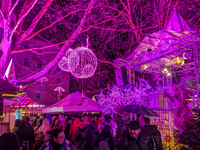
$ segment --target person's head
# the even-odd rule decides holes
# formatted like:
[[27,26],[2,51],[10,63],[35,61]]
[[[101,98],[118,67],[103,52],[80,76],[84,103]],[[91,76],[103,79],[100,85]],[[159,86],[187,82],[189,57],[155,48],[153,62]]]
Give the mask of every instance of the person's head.
[[20,121],[20,119],[16,119],[15,121],[15,125],[13,126],[18,127],[20,126],[21,119]]
[[137,139],[138,138],[141,131],[141,127],[139,123],[136,121],[131,121],[128,126],[130,136],[133,138]]
[[101,123],[105,123],[105,117],[103,115],[101,118]]
[[85,121],[85,124],[88,125],[92,122],[92,119],[89,117],[87,117]]
[[31,123],[31,121],[30,117],[26,116],[25,119],[27,122],[27,123]]
[[150,119],[147,117],[143,117],[142,120],[141,126],[148,125],[150,124]]
[[86,128],[85,127],[85,124],[82,122],[79,123],[79,128],[82,129]]
[[109,125],[104,125],[104,127],[101,133],[102,137],[105,139],[109,138],[111,136],[110,127]]
[[43,126],[50,126],[50,122],[49,119],[47,119],[45,118],[42,123]]
[[57,128],[53,130],[55,131],[52,132],[52,137],[53,141],[57,144],[61,144],[60,145],[64,143],[65,137],[65,135],[62,129]]
[[141,115],[140,115],[138,120],[140,125],[142,125],[142,121],[145,116]]
[[20,126],[26,126],[27,125],[27,121],[26,120],[23,120],[20,122]]
[[20,142],[18,137],[17,134],[10,132],[9,133],[5,133],[0,136],[0,150],[19,150],[20,148]]

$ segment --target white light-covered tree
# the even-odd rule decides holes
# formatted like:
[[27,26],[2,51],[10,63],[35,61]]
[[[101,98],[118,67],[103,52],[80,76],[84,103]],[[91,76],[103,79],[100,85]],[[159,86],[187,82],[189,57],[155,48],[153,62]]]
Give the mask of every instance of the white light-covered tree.
[[152,95],[150,94],[152,91],[153,90],[151,86],[147,81],[143,79],[139,79],[139,83],[137,87],[118,87],[115,85],[114,84],[112,88],[108,88],[108,90],[107,94],[103,94],[102,91],[100,94],[96,95],[98,99],[98,103],[103,107],[103,113],[105,114],[109,114],[114,115],[112,114],[116,112],[116,110],[123,106],[131,104],[136,105],[142,105],[146,107],[149,107],[149,101]]

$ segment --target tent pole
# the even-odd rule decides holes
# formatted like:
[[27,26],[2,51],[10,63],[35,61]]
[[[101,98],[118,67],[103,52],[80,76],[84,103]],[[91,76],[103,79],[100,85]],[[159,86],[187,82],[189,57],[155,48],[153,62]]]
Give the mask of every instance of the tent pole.
[[10,107],[9,110],[9,132],[11,130],[10,127]]

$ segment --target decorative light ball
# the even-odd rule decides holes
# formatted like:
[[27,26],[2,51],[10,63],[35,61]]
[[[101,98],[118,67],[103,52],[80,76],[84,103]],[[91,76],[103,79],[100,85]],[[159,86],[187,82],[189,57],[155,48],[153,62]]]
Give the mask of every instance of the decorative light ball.
[[[72,75],[78,78],[87,78],[93,76],[94,72],[95,73],[97,66],[97,59],[95,55],[91,50],[86,47],[77,47],[74,51],[78,54],[76,55],[71,57],[70,62],[72,64],[76,64],[73,70],[71,70]],[[79,61],[77,61],[77,56],[79,59]]]
[[172,60],[172,64],[176,67],[182,66],[184,63],[184,59],[180,57],[177,57]]
[[191,51],[187,51],[189,52],[185,52],[183,55],[183,58],[186,60],[191,58],[192,56],[192,52]]
[[[64,71],[68,71],[69,72],[74,70],[77,66],[79,62],[79,58],[76,52],[75,50],[74,52],[74,50],[70,48],[70,49],[67,50],[64,56],[58,64],[59,68]],[[76,63],[71,63],[72,61]]]

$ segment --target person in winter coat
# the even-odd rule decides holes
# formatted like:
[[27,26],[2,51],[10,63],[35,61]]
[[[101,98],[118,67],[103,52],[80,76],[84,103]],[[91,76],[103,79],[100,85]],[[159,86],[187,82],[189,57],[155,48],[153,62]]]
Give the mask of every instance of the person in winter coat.
[[80,120],[79,118],[75,118],[75,119],[72,125],[71,126],[69,133],[69,137],[74,144],[75,141],[74,137],[76,132],[77,131],[79,126]]
[[92,119],[90,117],[86,117],[88,118],[85,120],[86,127],[87,126],[85,131],[82,135],[82,137],[84,140],[82,145],[80,149],[81,150],[93,150],[95,149],[94,144],[95,140],[94,142],[95,138],[95,130],[96,126],[95,123],[92,123]]
[[45,139],[44,137],[44,141],[48,140],[49,138],[49,134],[48,136],[47,131],[50,131],[50,123],[49,119],[44,119],[42,124],[38,130],[37,131],[37,135],[39,132],[43,132]]
[[16,132],[19,128],[21,120],[20,119],[16,119],[15,122],[14,128],[12,130],[13,133],[17,133]]
[[69,132],[72,124],[73,123],[73,119],[71,118],[70,117],[65,128],[64,132],[66,136],[67,139],[70,140],[69,136]]
[[141,134],[141,128],[140,124],[136,121],[131,121],[128,126],[128,128],[124,131],[122,135],[117,141],[115,145],[115,150],[149,150],[147,143],[145,143],[145,141]]
[[104,127],[105,123],[105,117],[103,116],[102,115],[100,123],[99,122],[98,127],[99,135],[101,133]]
[[55,129],[54,130],[52,134],[52,138],[48,140],[48,141],[43,144],[39,150],[76,150],[72,143],[70,141],[66,140],[64,132],[62,129],[57,128]]
[[110,150],[114,150],[114,141],[112,135],[110,131],[110,126],[109,125],[105,125],[103,130],[102,130],[101,134],[97,135],[95,142],[95,147],[99,148],[99,145],[101,141],[107,141],[108,145],[108,148],[109,146]]
[[76,132],[74,137],[75,141],[75,146],[77,149],[78,150],[80,149],[82,145],[84,140],[82,136],[82,135],[85,131],[85,125],[82,121],[81,123],[80,121],[78,129]]
[[155,140],[156,145],[157,149],[157,150],[161,150],[163,149],[162,145],[162,141],[160,132],[155,125],[150,125],[150,121],[149,118],[145,117],[142,117],[140,122],[141,122],[142,127],[141,130],[141,134],[144,138],[148,144],[149,150],[153,150],[153,143],[151,139],[152,136]]
[[29,141],[29,149],[32,150],[32,144],[34,140],[34,137],[31,130],[27,127],[27,122],[26,120],[22,120],[20,124],[19,129],[16,131],[16,135],[17,133],[19,140],[20,138],[20,146],[22,146],[22,142],[25,141]]
[[[33,137],[35,136],[35,133],[33,128],[31,124],[31,120],[30,117],[26,116],[25,119],[27,122],[27,126],[31,132]],[[34,139],[33,142],[34,144]]]
[[20,150],[20,142],[18,137],[17,134],[10,132],[8,133],[3,133],[0,137],[0,150]]

